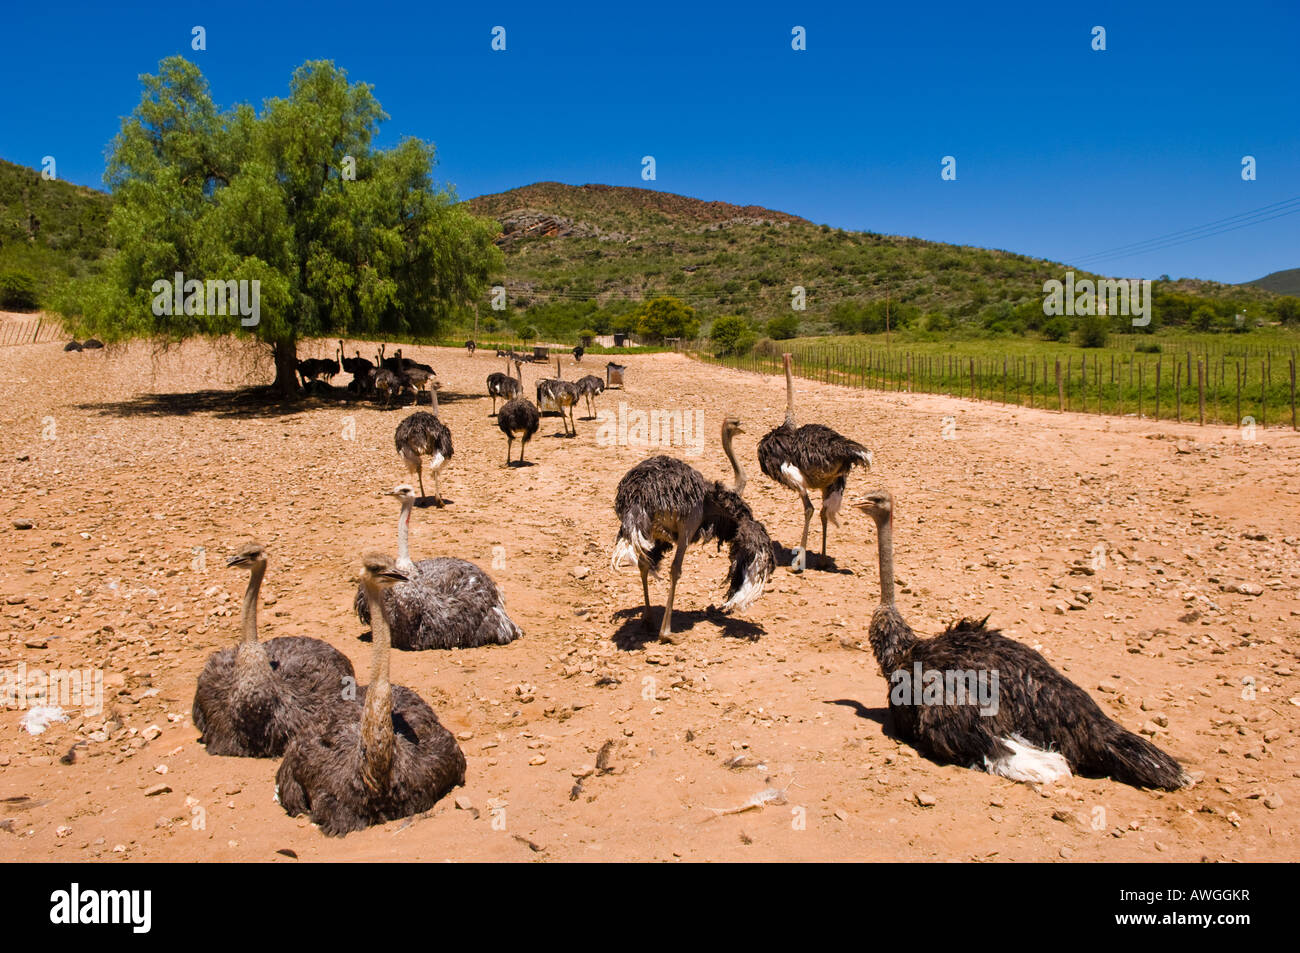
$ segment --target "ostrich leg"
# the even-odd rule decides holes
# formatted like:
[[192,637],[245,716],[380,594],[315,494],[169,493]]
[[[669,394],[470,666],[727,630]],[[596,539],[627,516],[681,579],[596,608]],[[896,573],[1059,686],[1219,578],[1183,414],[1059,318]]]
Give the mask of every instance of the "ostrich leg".
[[420,490],[420,495],[423,499],[425,492],[422,481],[422,465],[417,463],[416,469]]
[[650,599],[648,589],[648,576],[649,568],[647,564],[641,562],[640,567],[641,580],[643,587],[644,608],[642,621],[644,629],[648,632],[651,628],[651,610]]
[[445,506],[441,493],[438,473],[435,471],[433,475],[435,486],[435,495],[436,505],[440,508]]
[[492,411],[490,416],[495,416],[497,413],[496,402],[497,400],[496,395],[492,395]]
[[822,527],[822,537],[821,556],[825,558],[826,552],[828,517],[824,505],[820,512],[820,516]]
[[[806,558],[808,539],[814,508],[806,489],[800,487],[799,490],[804,508],[804,526],[801,540],[800,549]],[[802,572],[802,567],[793,570],[797,572]]]
[[511,454],[513,442],[513,437],[508,435],[508,442],[507,453],[506,466],[509,467],[511,462]]
[[683,530],[678,535],[676,550],[670,572],[669,588],[659,635],[660,640],[666,642],[674,642],[671,632],[671,616],[677,582],[680,576],[686,550],[689,543],[694,534],[694,529],[689,533]]
[[527,443],[527,439],[521,439],[521,451],[519,459],[519,463],[521,467],[524,462],[524,453]]

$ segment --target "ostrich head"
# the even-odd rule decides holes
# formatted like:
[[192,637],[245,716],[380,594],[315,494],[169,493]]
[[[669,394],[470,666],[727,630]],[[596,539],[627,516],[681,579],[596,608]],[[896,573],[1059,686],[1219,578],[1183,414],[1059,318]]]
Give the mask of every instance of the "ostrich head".
[[384,495],[396,498],[404,501],[408,499],[414,501],[417,496],[415,489],[410,484],[401,484],[396,486],[391,491],[385,491]]
[[244,546],[227,560],[227,567],[234,567],[251,568],[259,563],[266,564],[264,547],[259,543],[253,542]]
[[744,433],[740,419],[734,416],[730,416],[724,419],[722,427],[722,431],[724,438],[726,437]]
[[366,581],[383,589],[409,579],[406,573],[399,569],[395,561],[386,554],[378,552],[368,552],[363,557],[363,570]]
[[892,518],[892,510],[893,500],[892,495],[888,490],[879,489],[868,492],[860,498],[854,501],[852,505],[870,516],[878,525]]

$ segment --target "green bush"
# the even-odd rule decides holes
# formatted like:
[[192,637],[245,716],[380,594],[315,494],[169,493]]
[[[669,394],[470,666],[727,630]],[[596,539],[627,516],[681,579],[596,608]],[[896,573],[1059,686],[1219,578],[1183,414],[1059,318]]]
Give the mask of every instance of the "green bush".
[[1069,321],[1064,316],[1056,316],[1044,323],[1041,330],[1044,337],[1050,341],[1064,341],[1069,337],[1071,329]]
[[1162,347],[1160,343],[1155,341],[1140,341],[1135,346],[1135,350],[1139,353],[1162,353]]
[[754,336],[747,321],[742,317],[734,315],[725,315],[715,320],[710,331],[710,339],[714,346],[715,352],[720,355],[741,354],[752,346]]
[[1093,315],[1082,318],[1077,329],[1077,337],[1079,346],[1085,348],[1105,348],[1110,330],[1110,321],[1105,315]]
[[633,313],[638,333],[646,337],[657,341],[668,337],[695,338],[699,332],[699,323],[694,309],[675,298],[666,296],[655,298],[640,305]]
[[791,314],[777,317],[768,321],[767,326],[768,335],[775,340],[785,340],[793,338],[797,335],[799,328],[799,320],[797,316]]
[[36,279],[27,271],[11,270],[0,274],[0,307],[11,308],[18,310],[32,310],[38,307],[37,286]]

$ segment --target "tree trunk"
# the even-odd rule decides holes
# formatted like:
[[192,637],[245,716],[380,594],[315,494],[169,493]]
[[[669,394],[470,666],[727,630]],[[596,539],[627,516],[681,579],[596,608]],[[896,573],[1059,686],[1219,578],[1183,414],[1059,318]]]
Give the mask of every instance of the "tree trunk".
[[275,365],[275,378],[272,388],[275,393],[284,398],[297,397],[300,392],[297,373],[296,340],[276,341],[273,345],[273,353]]

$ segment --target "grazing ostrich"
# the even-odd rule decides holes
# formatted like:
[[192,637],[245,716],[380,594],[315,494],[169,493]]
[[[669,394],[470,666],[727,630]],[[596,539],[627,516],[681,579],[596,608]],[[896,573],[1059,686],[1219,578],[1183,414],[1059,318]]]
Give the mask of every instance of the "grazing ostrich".
[[[456,558],[442,557],[412,562],[409,555],[408,533],[415,492],[409,485],[399,485],[385,495],[398,498],[401,504],[397,535],[398,553],[396,564],[410,579],[393,587],[383,598],[393,646],[407,650],[469,648],[492,644],[507,644],[524,635],[507,615],[502,593],[489,575],[473,563]],[[354,608],[363,624],[372,624],[373,615],[363,587],[358,587]]]
[[771,541],[763,524],[755,519],[741,497],[747,478],[731,447],[732,436],[743,431],[737,418],[726,418],[722,430],[723,449],[732,465],[736,483],[730,488],[705,479],[698,471],[675,457],[655,456],[635,465],[619,482],[614,506],[621,523],[611,564],[616,569],[634,560],[640,569],[645,607],[642,622],[649,631],[651,611],[647,577],[656,570],[669,547],[676,545],[665,608],[659,631],[660,640],[671,641],[671,616],[675,591],[687,547],[691,542],[712,540],[729,543],[728,597],[722,610],[743,609],[760,596],[774,566]]
[[587,419],[595,419],[594,398],[600,395],[606,388],[606,382],[596,375],[586,375],[575,383],[581,397],[585,399],[589,415]]
[[[506,373],[496,372],[487,376],[487,390],[493,401],[492,416],[497,413],[497,399],[507,401],[522,395],[522,374],[520,368],[521,362],[517,359],[512,359],[519,377],[518,382],[509,373],[512,357],[507,355]],[[498,351],[498,356],[503,356],[504,352]]]
[[279,637],[262,644],[257,638],[257,602],[267,562],[263,548],[256,543],[243,547],[226,565],[250,569],[250,579],[242,605],[242,640],[238,647],[222,649],[209,657],[199,677],[192,708],[192,721],[210,755],[261,757],[279,757],[295,732],[323,721],[354,677],[353,665],[342,653],[320,640],[303,637]]
[[357,701],[337,704],[323,729],[298,736],[286,751],[276,776],[276,797],[289,816],[307,815],[326,835],[336,836],[428,810],[453,788],[464,783],[466,759],[451,733],[441,724],[431,707],[413,690],[390,683],[390,634],[385,605],[385,590],[408,579],[389,557],[373,552],[365,556],[362,584],[374,617],[373,659],[370,684],[358,691]]
[[408,470],[418,477],[421,498],[425,495],[422,480],[422,456],[429,456],[429,465],[435,484],[435,500],[438,507],[444,506],[439,483],[439,472],[453,456],[452,438],[449,428],[438,419],[437,392],[440,386],[436,384],[431,391],[432,403],[431,412],[418,411],[408,416],[396,427],[394,440],[397,451],[404,461]]
[[79,352],[83,350],[84,346],[74,339],[66,344],[63,349],[66,352],[72,352],[74,351]]
[[576,384],[562,380],[560,360],[556,359],[557,377],[554,379],[542,379],[537,382],[537,403],[539,410],[543,412],[554,409],[560,413],[564,426],[565,436],[576,436],[576,424],[573,417],[573,411],[578,399],[579,393]]
[[[510,467],[513,442],[517,438],[521,440],[521,450],[518,464],[523,465],[526,445],[536,433],[540,425],[540,414],[537,407],[525,397],[519,396],[508,401],[501,409],[497,417],[498,427],[508,438],[506,467]],[[520,362],[515,362],[516,370],[519,375],[519,387],[522,392],[522,375]]]
[[809,490],[820,490],[822,494],[821,520],[823,533],[821,555],[826,556],[827,521],[839,526],[837,516],[842,503],[847,476],[854,465],[872,466],[872,451],[826,426],[813,424],[797,427],[794,412],[794,392],[790,353],[785,353],[784,359],[787,393],[785,422],[762,437],[757,449],[762,472],[777,482],[800,493],[804,509],[804,528],[798,553],[806,554],[813,505],[809,496]]
[[[1056,670],[1041,654],[986,627],[986,621],[963,619],[935,638],[919,639],[899,614],[895,604],[892,538],[893,500],[889,491],[876,490],[854,504],[874,519],[877,529],[881,600],[871,619],[868,637],[882,673],[891,683],[890,708],[896,732],[924,754],[940,762],[978,767],[1011,780],[1043,783],[1078,773],[1112,778],[1135,786],[1175,790],[1190,782],[1180,766],[1171,756],[1108,718],[1087,693]],[[968,673],[992,680],[991,705],[970,695]],[[921,683],[930,683],[934,692],[922,691]]]

